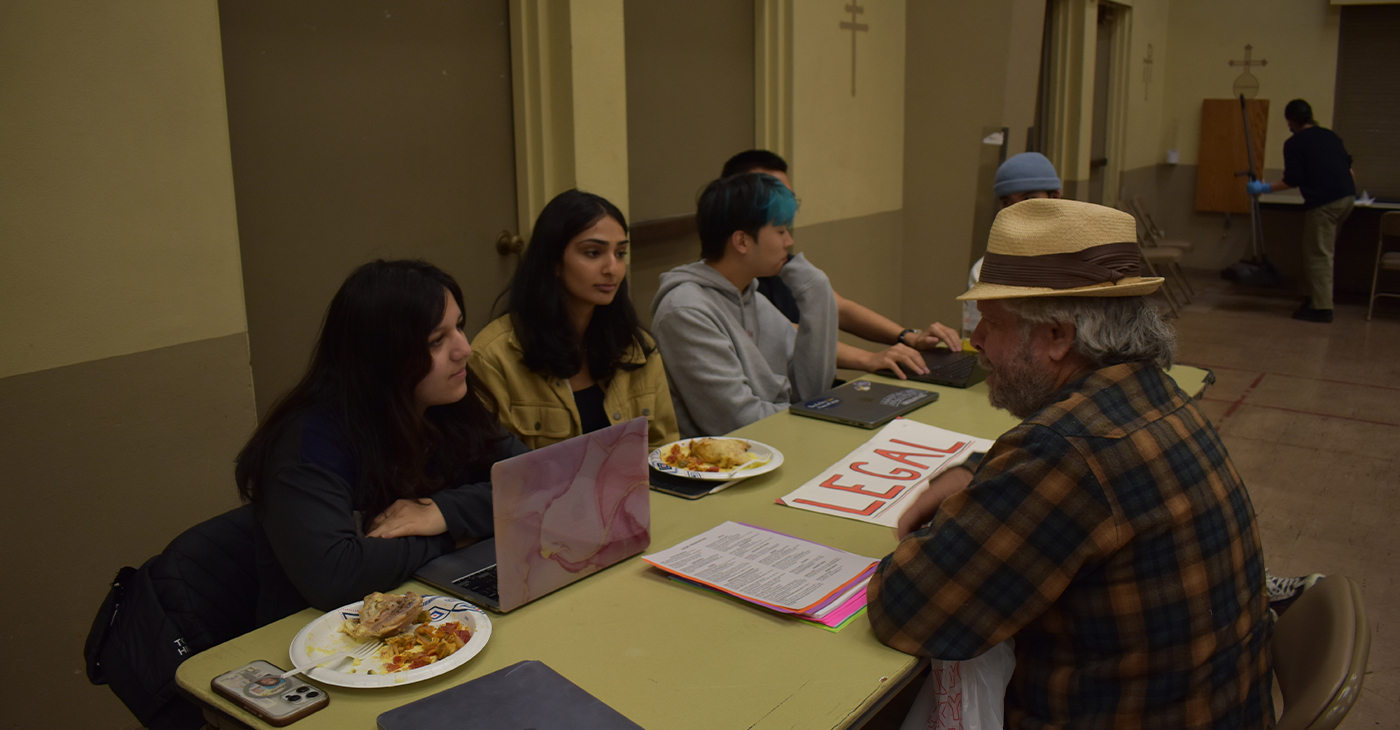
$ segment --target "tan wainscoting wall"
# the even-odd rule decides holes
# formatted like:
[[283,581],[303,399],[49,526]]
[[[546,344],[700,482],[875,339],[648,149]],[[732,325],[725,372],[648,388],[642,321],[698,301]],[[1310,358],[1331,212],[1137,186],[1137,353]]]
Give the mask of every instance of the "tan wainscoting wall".
[[231,463],[255,424],[246,333],[220,337],[0,379],[0,461],[7,515],[0,543],[6,556],[3,585],[26,600],[5,600],[0,610],[7,655],[17,660],[0,663],[0,685],[5,687],[3,727],[132,728],[138,724],[107,687],[88,684],[81,652],[88,629],[116,571],[124,565],[139,566],[187,527],[238,505]]

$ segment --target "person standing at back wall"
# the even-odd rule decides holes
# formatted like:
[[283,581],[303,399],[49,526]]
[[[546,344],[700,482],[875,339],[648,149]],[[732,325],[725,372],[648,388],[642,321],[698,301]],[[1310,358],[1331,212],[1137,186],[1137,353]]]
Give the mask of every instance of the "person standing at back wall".
[[1347,153],[1341,138],[1332,131],[1317,125],[1310,106],[1304,99],[1294,99],[1285,108],[1285,119],[1292,135],[1284,144],[1285,171],[1282,181],[1269,182],[1261,180],[1246,182],[1248,193],[1255,195],[1298,187],[1303,196],[1305,213],[1303,239],[1305,300],[1292,317],[1303,321],[1330,323],[1333,319],[1333,273],[1336,232],[1350,214],[1354,206],[1355,186],[1351,155]]

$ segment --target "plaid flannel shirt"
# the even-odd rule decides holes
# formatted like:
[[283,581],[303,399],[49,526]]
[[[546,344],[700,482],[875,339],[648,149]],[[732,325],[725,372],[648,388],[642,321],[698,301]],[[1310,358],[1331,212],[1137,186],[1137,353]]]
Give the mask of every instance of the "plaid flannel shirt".
[[1066,387],[1052,404],[1003,435],[984,458],[969,488],[945,500],[929,526],[908,536],[881,564],[869,587],[869,617],[878,638],[900,651],[950,660],[969,659],[1014,636],[1017,663],[1006,696],[1006,728],[1032,728],[1263,728],[1272,726],[1270,633],[1262,554],[1249,496],[1213,426],[1163,371],[1148,364],[1124,364],[1101,369]]

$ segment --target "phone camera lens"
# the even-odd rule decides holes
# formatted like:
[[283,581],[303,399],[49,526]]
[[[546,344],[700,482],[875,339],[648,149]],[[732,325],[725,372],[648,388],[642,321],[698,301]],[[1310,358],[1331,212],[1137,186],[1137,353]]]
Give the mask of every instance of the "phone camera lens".
[[297,702],[302,699],[301,695],[295,694],[289,694],[284,697],[287,701],[292,702]]
[[320,693],[316,691],[311,691],[304,694],[308,698],[313,698],[319,696]]

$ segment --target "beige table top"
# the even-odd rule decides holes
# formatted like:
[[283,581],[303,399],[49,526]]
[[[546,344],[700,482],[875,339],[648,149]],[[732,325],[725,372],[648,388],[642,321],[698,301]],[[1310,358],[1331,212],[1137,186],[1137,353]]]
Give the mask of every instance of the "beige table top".
[[[325,728],[373,728],[378,714],[525,659],[540,660],[642,726],[654,730],[673,728],[839,728],[849,726],[913,674],[919,660],[878,643],[864,614],[835,634],[762,609],[682,586],[635,557],[511,613],[492,616],[493,636],[479,655],[447,675],[400,687],[367,690],[329,687],[330,706],[296,723],[298,730]],[[776,471],[748,479],[721,493],[692,501],[652,492],[652,553],[728,520],[744,521],[877,559],[892,551],[896,540],[888,528],[777,505],[773,502],[873,436],[873,432],[783,412],[734,433],[782,450],[786,463]],[[253,727],[268,727],[209,690],[212,677],[258,658],[289,667],[288,647],[297,632],[321,613],[308,609],[190,658],[178,670],[178,685],[202,703]],[[911,414],[910,419],[993,440],[1018,421],[987,406],[985,383],[965,390],[920,385],[941,392],[940,400]],[[1207,382],[1208,371],[1178,367],[1171,373],[1188,393],[1198,394]],[[410,581],[405,587],[429,594],[434,589]]]

